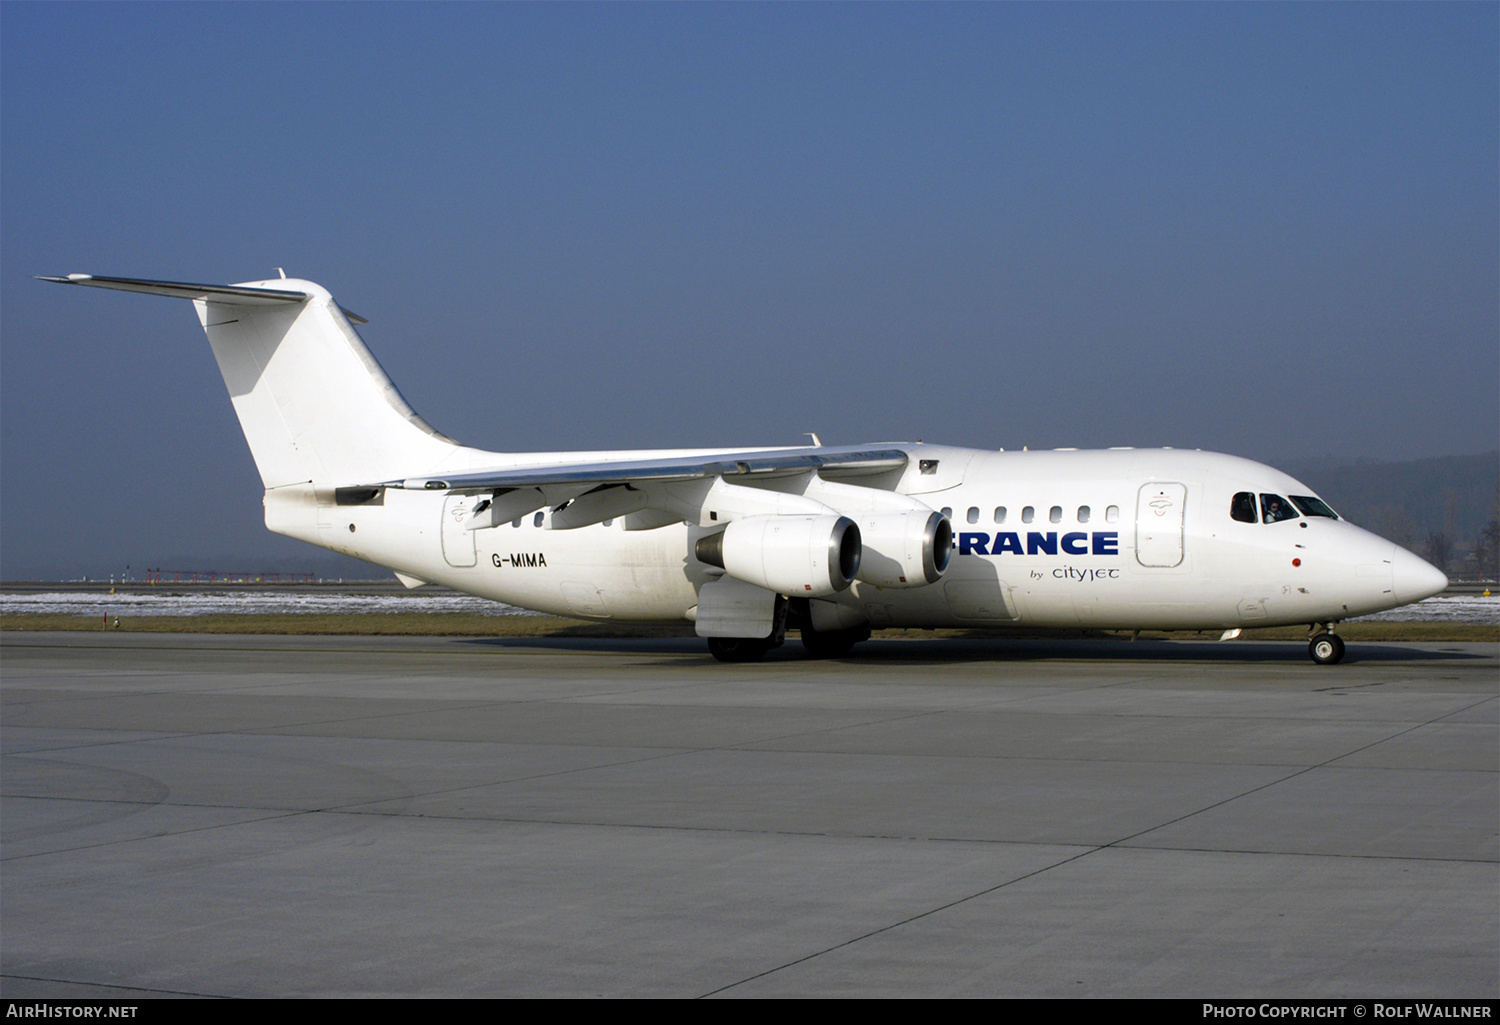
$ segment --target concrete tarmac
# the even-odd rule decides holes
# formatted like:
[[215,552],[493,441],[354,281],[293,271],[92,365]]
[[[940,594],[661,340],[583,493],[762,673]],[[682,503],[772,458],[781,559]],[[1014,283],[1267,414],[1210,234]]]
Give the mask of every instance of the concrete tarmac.
[[696,642],[9,633],[0,638],[0,995],[10,998],[208,996],[1019,996],[1249,998],[1500,997],[1499,652],[1494,644],[1352,644],[1342,666],[1314,666],[1300,643],[872,641],[848,661],[808,662],[794,640],[762,665],[720,666]]

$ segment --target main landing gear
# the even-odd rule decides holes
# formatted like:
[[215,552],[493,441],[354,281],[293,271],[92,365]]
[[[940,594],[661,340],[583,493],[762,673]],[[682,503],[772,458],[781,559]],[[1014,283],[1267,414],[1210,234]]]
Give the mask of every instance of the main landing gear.
[[770,633],[763,637],[722,637],[712,636],[707,638],[709,651],[716,660],[727,663],[749,663],[758,662],[765,658],[767,652],[783,645],[787,626],[789,603],[785,597],[777,595],[772,613]]
[[839,658],[847,656],[853,647],[872,636],[868,623],[841,629],[816,630],[812,625],[812,614],[806,599],[783,599],[778,599],[772,633],[764,638],[707,637],[709,651],[716,660],[728,663],[748,663],[761,661],[769,651],[782,645],[788,626],[800,631],[803,646],[808,656],[816,659]]
[[[854,645],[869,638],[871,632],[867,627],[833,631],[815,631],[804,627],[801,631],[802,643],[807,655],[815,659],[838,658],[848,655]],[[729,663],[760,662],[774,645],[770,639],[712,637],[707,639],[710,652],[716,660]]]
[[1325,665],[1337,664],[1344,657],[1345,645],[1341,638],[1332,632],[1334,624],[1313,624],[1311,637],[1309,643],[1309,655],[1314,662]]
[[800,631],[803,647],[808,656],[815,659],[840,658],[847,656],[855,645],[870,638],[871,632],[868,622],[841,625],[838,617],[825,621],[826,629],[817,629],[814,625],[814,610],[808,599],[793,599],[789,604],[789,623]]

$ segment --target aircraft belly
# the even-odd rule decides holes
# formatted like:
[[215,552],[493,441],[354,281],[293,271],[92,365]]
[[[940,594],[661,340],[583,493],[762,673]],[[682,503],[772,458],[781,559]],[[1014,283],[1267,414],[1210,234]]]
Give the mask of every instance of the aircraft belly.
[[1073,594],[1059,592],[1038,588],[1024,588],[1017,591],[1017,602],[1028,625],[1053,628],[1070,628],[1080,625]]
[[969,580],[948,580],[941,585],[948,609],[956,620],[977,622],[1014,622],[1017,618],[1013,600],[1007,600],[1007,588],[998,580],[973,579]]

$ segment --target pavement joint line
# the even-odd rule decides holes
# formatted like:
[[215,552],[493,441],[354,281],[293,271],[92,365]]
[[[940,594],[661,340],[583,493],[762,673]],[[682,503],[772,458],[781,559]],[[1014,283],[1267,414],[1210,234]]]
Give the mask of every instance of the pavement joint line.
[[1432,724],[1452,713],[1446,713],[1441,716],[1407,726],[1384,737],[1369,742],[1278,778],[1202,807],[1125,837],[1109,842],[1105,847],[1115,846],[1228,804],[1284,783],[1321,768],[1339,768],[1332,763],[1388,742],[1406,734]]
[[[212,999],[235,999],[221,994],[147,987],[117,983],[105,983],[48,976],[35,976],[12,973],[0,973],[0,980],[34,981],[96,987],[100,989],[128,991],[132,993]],[[27,1003],[56,1003],[87,1004],[89,999],[116,1000],[112,997],[93,998],[69,998],[65,1001],[40,999],[8,998],[6,1002],[12,1005],[23,1005]]]
[[901,927],[945,911],[1084,858],[1104,848],[1095,847],[1049,865],[1043,866],[992,886],[896,921],[771,968],[765,970],[699,995],[700,999],[717,995],[735,987],[757,980]]
[[[1105,850],[1116,849],[1154,849],[1137,846],[1128,848],[1124,846],[1128,841],[1225,805],[1329,765],[1334,761],[1387,742],[1412,731],[1434,723],[1452,712],[1416,724],[1313,765],[1308,766],[1281,777],[1126,836],[1016,877],[1012,879],[886,925],[702,994],[699,998],[717,995],[735,987],[770,975],[805,962],[998,891],[1011,885],[1056,869]],[[1463,861],[1462,864],[1490,864],[1490,862]],[[1425,859],[1379,859],[1384,860],[1429,860]],[[1256,855],[1268,852],[1248,852]]]

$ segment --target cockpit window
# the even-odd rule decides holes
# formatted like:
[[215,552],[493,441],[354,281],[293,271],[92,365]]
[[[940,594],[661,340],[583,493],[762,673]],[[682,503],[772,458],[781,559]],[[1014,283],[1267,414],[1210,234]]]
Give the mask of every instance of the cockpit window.
[[1267,524],[1299,517],[1298,513],[1286,499],[1278,495],[1262,493],[1260,499],[1262,510],[1262,521]]
[[1231,501],[1230,515],[1232,519],[1239,522],[1252,523],[1257,522],[1257,518],[1254,494],[1249,492],[1235,493]]
[[1337,514],[1323,501],[1313,496],[1300,496],[1292,495],[1291,500],[1304,515],[1310,517],[1323,517],[1338,519]]

